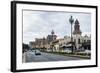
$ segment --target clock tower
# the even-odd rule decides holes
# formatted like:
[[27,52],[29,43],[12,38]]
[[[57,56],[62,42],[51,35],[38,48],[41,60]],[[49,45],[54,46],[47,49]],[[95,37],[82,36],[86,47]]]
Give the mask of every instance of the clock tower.
[[82,40],[80,39],[82,38],[81,35],[82,33],[80,29],[80,24],[77,18],[75,21],[75,22],[73,34],[73,40],[75,44],[75,47],[77,50],[80,49]]

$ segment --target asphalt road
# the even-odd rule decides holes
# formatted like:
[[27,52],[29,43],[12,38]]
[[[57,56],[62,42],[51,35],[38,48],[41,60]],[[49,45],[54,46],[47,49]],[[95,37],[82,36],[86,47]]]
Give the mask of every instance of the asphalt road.
[[56,61],[62,61],[75,60],[82,60],[82,58],[72,57],[59,55],[48,53],[41,52],[41,55],[35,55],[35,53],[30,51],[29,53],[29,51],[24,54],[24,59],[25,61],[23,62],[43,62]]

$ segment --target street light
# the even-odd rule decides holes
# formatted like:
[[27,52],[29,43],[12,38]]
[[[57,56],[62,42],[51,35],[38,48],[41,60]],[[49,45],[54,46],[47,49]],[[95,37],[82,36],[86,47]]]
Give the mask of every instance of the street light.
[[[71,45],[73,41],[72,38],[72,25],[74,22],[74,20],[72,16],[69,18],[69,21],[71,25]],[[71,47],[72,49],[72,54],[73,52],[73,47]],[[72,44],[72,46],[73,46],[73,45]]]

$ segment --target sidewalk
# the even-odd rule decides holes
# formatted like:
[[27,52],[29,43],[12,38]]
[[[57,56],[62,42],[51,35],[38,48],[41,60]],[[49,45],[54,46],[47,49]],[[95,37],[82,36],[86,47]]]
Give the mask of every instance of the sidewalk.
[[75,57],[80,58],[87,59],[91,59],[91,56],[86,56],[73,54],[64,54],[52,52],[46,52],[48,53],[57,54],[65,56]]
[[70,55],[66,54],[68,55],[65,54],[65,56],[68,56],[81,58],[87,59],[91,59],[91,57],[90,56],[86,56],[78,55]]
[[22,53],[22,63],[25,63],[26,61],[26,52]]

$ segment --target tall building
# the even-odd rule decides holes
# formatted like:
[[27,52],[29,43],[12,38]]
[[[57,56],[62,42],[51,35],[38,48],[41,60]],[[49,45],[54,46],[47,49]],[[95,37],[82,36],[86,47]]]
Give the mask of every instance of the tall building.
[[91,36],[86,36],[88,35],[82,36],[81,33],[82,35],[82,31],[80,29],[80,24],[78,20],[79,19],[76,19],[74,27],[73,36],[73,41],[75,44],[75,46],[76,50],[80,50],[83,46],[85,50],[86,49],[91,49],[90,45],[91,47]]
[[49,45],[51,41],[52,42],[54,40],[56,40],[57,36],[57,34],[56,36],[54,30],[52,30],[50,35],[47,36],[47,40]]
[[79,19],[76,19],[74,27],[73,35],[78,35],[76,34],[81,35],[82,33],[80,29],[80,25],[78,24],[80,24],[78,20]]
[[47,36],[47,38],[43,37],[44,38],[36,38],[34,42],[30,43],[30,45],[34,48],[48,48],[46,49],[50,48],[52,41],[56,40],[57,36],[55,35],[54,30],[52,30],[50,35]]
[[81,42],[82,36],[81,35],[82,33],[80,29],[80,24],[77,18],[75,21],[75,22],[73,34],[73,41],[75,44],[75,48],[78,49],[81,47],[81,44],[82,40]]

